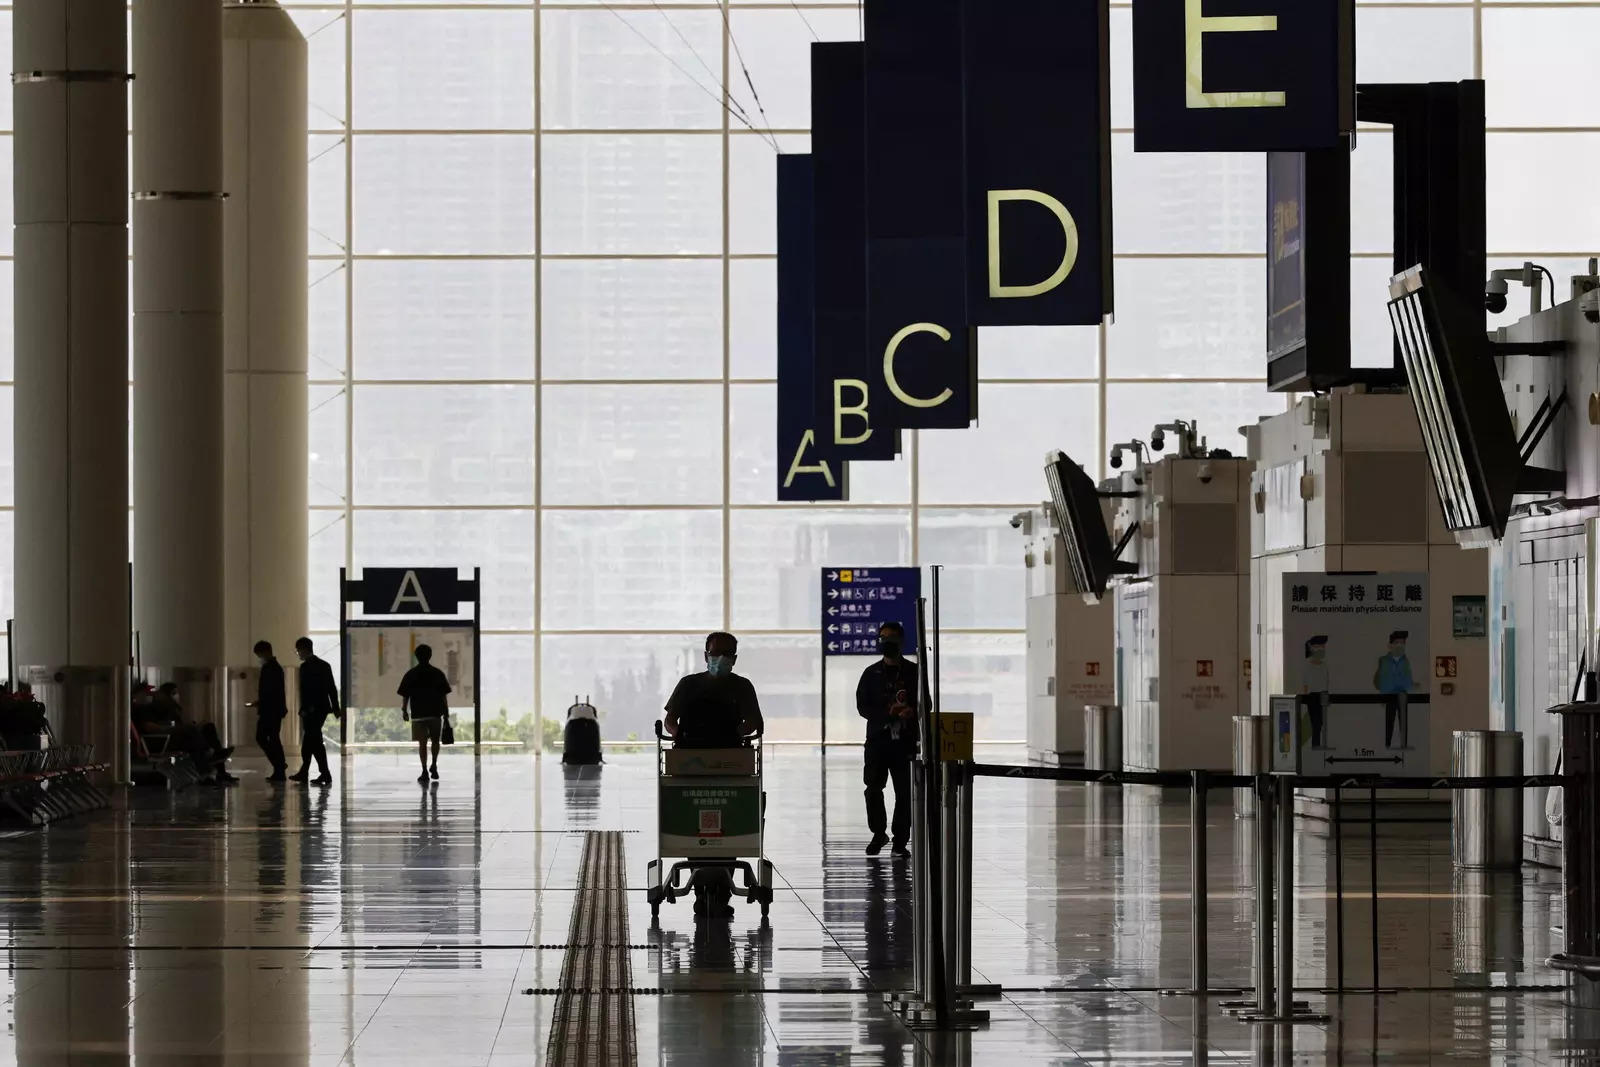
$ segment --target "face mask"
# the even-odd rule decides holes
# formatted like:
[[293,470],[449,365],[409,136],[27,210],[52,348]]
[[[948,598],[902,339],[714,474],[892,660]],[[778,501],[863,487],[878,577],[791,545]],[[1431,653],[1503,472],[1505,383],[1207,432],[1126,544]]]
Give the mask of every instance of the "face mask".
[[732,663],[729,657],[721,655],[708,655],[706,659],[708,672],[714,677],[718,677],[728,674],[731,670]]
[[901,650],[901,641],[889,639],[880,638],[878,645],[880,653],[891,658],[899,658]]

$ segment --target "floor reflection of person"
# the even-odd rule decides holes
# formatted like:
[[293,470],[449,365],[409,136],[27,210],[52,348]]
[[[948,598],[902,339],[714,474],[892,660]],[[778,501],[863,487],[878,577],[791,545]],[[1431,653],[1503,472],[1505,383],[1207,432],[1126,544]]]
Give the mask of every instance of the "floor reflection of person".
[[[864,952],[863,968],[872,987],[880,989],[899,989],[908,987],[912,981],[913,952],[911,914],[911,873],[907,864],[868,864],[865,905],[862,915]],[[877,1061],[887,1066],[903,1064],[906,1046],[904,1026],[887,1011],[869,1016],[866,1043],[878,1049]]]

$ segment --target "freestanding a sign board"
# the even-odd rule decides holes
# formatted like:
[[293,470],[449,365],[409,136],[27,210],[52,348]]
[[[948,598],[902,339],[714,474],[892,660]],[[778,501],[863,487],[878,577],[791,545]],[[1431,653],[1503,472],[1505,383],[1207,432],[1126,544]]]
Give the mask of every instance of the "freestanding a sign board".
[[920,568],[889,567],[879,568],[828,567],[822,570],[822,615],[820,626],[824,656],[878,655],[878,630],[886,622],[898,623],[905,631],[903,653],[908,656],[917,654],[916,601],[920,594]]
[[[475,568],[471,579],[460,579],[456,568],[388,567],[363,569],[360,579],[348,579],[345,568],[339,570],[340,650],[346,708],[399,706],[398,695],[391,692],[415,661],[413,653],[418,644],[428,644],[435,650],[434,663],[451,681],[455,703],[472,702],[475,752],[481,742],[481,573]],[[341,752],[349,752],[349,715],[339,716]],[[364,615],[376,617],[351,620],[350,605],[360,605]],[[469,618],[459,617],[464,606],[472,610]]]
[[1428,576],[1424,573],[1291,573],[1283,576],[1283,674],[1286,692],[1296,699],[1301,764],[1307,773],[1353,773],[1401,776],[1426,774],[1429,766],[1429,707],[1432,679],[1429,643]]

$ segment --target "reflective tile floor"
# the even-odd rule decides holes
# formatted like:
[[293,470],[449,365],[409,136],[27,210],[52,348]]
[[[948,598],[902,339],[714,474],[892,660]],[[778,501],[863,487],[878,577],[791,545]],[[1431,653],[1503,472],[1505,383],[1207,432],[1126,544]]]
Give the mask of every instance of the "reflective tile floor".
[[[24,1063],[223,1062],[446,1065],[544,1062],[552,998],[526,992],[558,982],[585,829],[626,830],[633,976],[640,1062],[652,1064],[1172,1064],[1238,1061],[1265,1064],[1600,1064],[1600,1001],[1545,970],[1556,885],[1547,872],[1471,877],[1452,872],[1446,826],[1384,825],[1379,848],[1378,951],[1384,995],[1304,996],[1333,1021],[1287,1029],[1251,1027],[1191,998],[1160,993],[1190,982],[1190,883],[1187,797],[984,778],[976,795],[975,978],[1004,985],[987,1028],[949,1037],[910,1032],[882,1007],[880,992],[905,986],[911,955],[910,889],[904,866],[864,857],[859,751],[786,748],[769,753],[769,850],[780,886],[768,926],[746,905],[730,926],[696,927],[687,902],[667,906],[654,930],[641,887],[655,823],[651,756],[618,752],[600,771],[569,778],[555,761],[453,754],[436,788],[418,787],[408,757],[373,753],[344,760],[334,789],[274,788],[246,763],[243,785],[226,792],[133,790],[115,811],[37,831],[0,832],[0,913],[5,923],[3,1061]],[[1247,985],[1252,947],[1252,823],[1234,821],[1230,794],[1217,794],[1209,812],[1211,986]],[[1303,825],[1297,862],[1297,982],[1309,992],[1338,978],[1333,851],[1327,835]],[[1345,984],[1371,985],[1370,860],[1364,832],[1345,839]],[[1017,760],[1021,752],[987,752],[985,759]]]

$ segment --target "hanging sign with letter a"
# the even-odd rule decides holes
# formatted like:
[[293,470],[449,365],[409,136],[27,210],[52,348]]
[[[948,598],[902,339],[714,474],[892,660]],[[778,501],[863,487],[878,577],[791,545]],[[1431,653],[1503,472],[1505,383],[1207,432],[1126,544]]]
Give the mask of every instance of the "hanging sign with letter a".
[[1138,0],[1133,6],[1135,151],[1213,152],[1294,151],[1333,147],[1355,124],[1354,0]]
[[847,464],[820,458],[817,448],[812,386],[815,350],[813,340],[813,265],[812,156],[781,153],[777,158],[777,495],[778,501],[843,501],[848,499]]
[[962,0],[966,146],[968,321],[976,326],[1099,324],[1112,309],[1109,81],[1109,16],[1106,0]]
[[456,568],[419,568],[363,568],[361,583],[361,601],[364,613],[370,615],[454,615],[458,609],[459,585]]
[[867,347],[867,287],[865,183],[864,56],[861,42],[830,42],[811,45],[812,97],[812,149],[815,225],[814,274],[815,328],[815,401],[819,455],[830,460],[891,460],[899,453],[899,430],[886,420],[871,380]]
[[965,230],[961,45],[961,0],[875,0],[865,6],[865,71],[868,375],[876,417],[902,428],[966,428],[976,416],[977,331],[966,324]]

